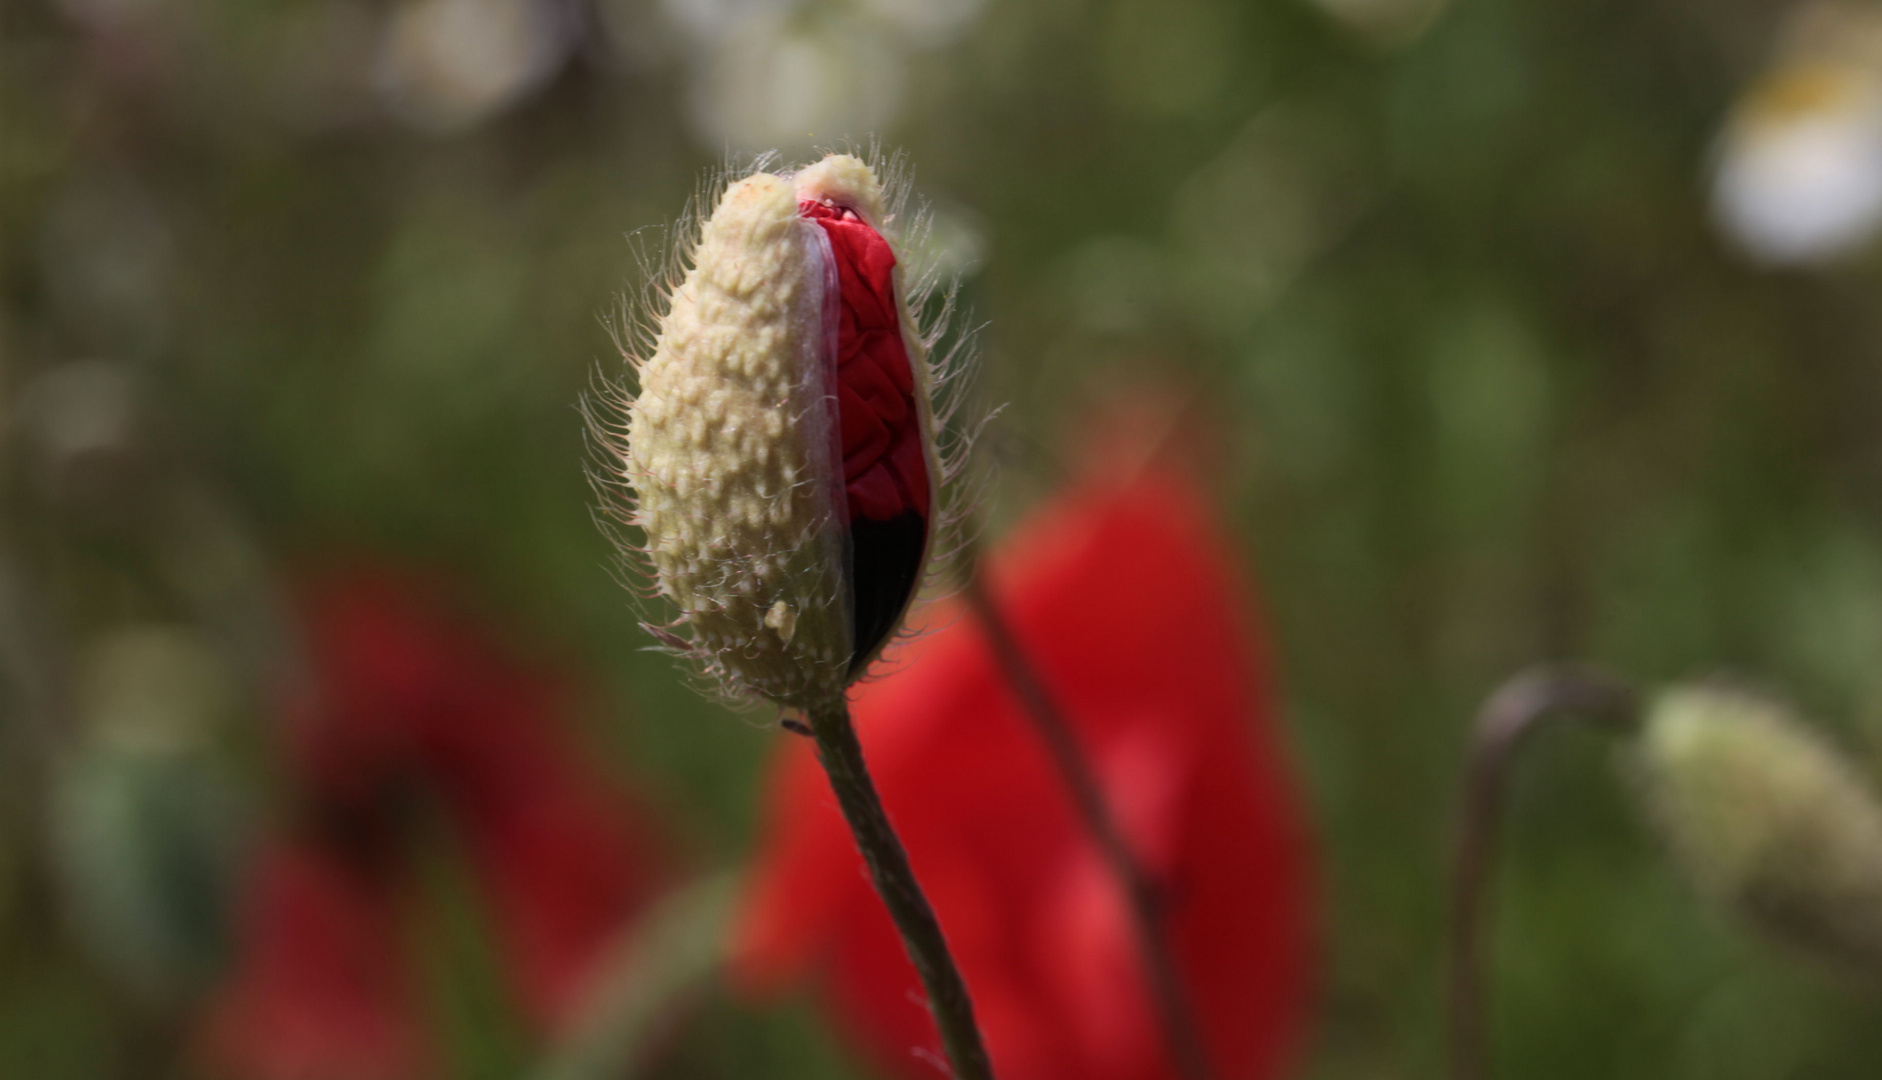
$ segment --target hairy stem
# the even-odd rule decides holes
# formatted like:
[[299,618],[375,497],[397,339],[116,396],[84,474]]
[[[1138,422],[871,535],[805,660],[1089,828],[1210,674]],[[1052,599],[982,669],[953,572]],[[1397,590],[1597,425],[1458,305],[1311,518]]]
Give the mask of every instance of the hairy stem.
[[986,633],[996,660],[1050,754],[1083,823],[1096,842],[1109,870],[1124,892],[1149,988],[1173,1060],[1183,1080],[1210,1080],[1212,1072],[1203,1038],[1182,984],[1166,931],[1157,888],[1131,851],[1090,764],[1078,744],[1068,720],[1032,666],[988,592],[976,566],[969,569],[964,592]]
[[1453,879],[1449,1000],[1453,1080],[1483,1080],[1489,1073],[1485,1026],[1487,996],[1483,971],[1485,942],[1489,936],[1488,883],[1495,867],[1495,843],[1501,820],[1504,789],[1516,752],[1543,719],[1555,714],[1572,713],[1597,718],[1617,726],[1630,725],[1637,711],[1637,696],[1625,683],[1583,668],[1544,666],[1523,671],[1502,684],[1480,707],[1471,732],[1458,823]]
[[993,1080],[992,1068],[977,1026],[969,994],[951,955],[938,922],[910,866],[905,850],[890,824],[865,763],[846,702],[811,710],[808,718],[822,764],[877,889],[896,926],[928,996],[928,1002],[956,1080]]

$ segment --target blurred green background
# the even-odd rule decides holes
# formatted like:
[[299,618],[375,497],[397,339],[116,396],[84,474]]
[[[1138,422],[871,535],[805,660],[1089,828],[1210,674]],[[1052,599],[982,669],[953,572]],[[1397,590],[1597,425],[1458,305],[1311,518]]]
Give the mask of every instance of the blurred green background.
[[[8,0],[0,12],[0,499],[0,691],[0,1077],[169,1077],[162,1032],[80,945],[46,869],[46,788],[91,641],[148,621],[195,626],[245,687],[226,708],[254,727],[253,689],[280,659],[270,614],[283,573],[333,552],[375,551],[456,570],[517,641],[591,677],[585,716],[617,772],[663,812],[695,867],[731,863],[749,848],[768,732],[696,697],[639,631],[590,514],[579,395],[619,365],[605,322],[708,169],[773,148],[792,161],[849,139],[905,150],[938,220],[931,256],[964,280],[990,401],[1011,403],[981,449],[998,470],[987,507],[998,533],[1067,475],[1069,426],[1118,386],[1201,388],[1223,420],[1222,508],[1264,590],[1289,724],[1323,840],[1328,945],[1322,1019],[1302,1075],[1330,1080],[1439,1076],[1445,845],[1466,717],[1494,683],[1528,661],[1580,657],[1648,682],[1730,668],[1795,696],[1871,767],[1882,761],[1882,264],[1865,244],[1882,200],[1881,9],[1730,0],[217,0]],[[1511,1078],[1868,1077],[1882,1067],[1882,999],[1749,942],[1694,901],[1652,852],[1598,737],[1552,731],[1517,782],[1497,931],[1497,1058]],[[765,1012],[711,996],[655,1070],[660,1077],[836,1076],[855,1070],[806,1005]],[[513,1076],[502,1048],[460,1054],[466,1076]],[[479,1030],[475,1001],[457,1004],[460,1033]]]

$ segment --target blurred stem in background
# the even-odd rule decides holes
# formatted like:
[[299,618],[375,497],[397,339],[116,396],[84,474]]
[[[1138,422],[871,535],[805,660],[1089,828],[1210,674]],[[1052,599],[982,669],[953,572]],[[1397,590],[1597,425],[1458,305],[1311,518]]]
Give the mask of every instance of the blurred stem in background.
[[880,895],[893,920],[922,983],[956,1080],[992,1080],[994,1075],[974,1017],[971,999],[932,909],[915,876],[905,850],[891,825],[867,768],[845,699],[810,710],[808,720],[819,751],[819,758]]
[[1078,744],[1070,723],[1020,645],[986,588],[980,558],[970,554],[964,590],[968,602],[985,633],[996,662],[1049,753],[1082,822],[1091,835],[1123,893],[1137,939],[1147,983],[1172,1059],[1184,1080],[1210,1080],[1213,1074],[1196,1018],[1185,993],[1165,929],[1158,888],[1133,854],[1093,769]]
[[1518,751],[1544,719],[1561,714],[1581,715],[1617,727],[1632,727],[1638,711],[1637,695],[1629,686],[1602,673],[1578,667],[1544,666],[1524,670],[1501,685],[1480,708],[1471,731],[1458,821],[1454,868],[1449,997],[1453,1080],[1487,1080],[1489,1070],[1485,1028],[1487,997],[1484,980],[1483,944],[1490,934],[1486,887],[1496,866],[1495,849],[1507,779]]
[[571,1030],[552,1046],[542,1064],[532,1074],[535,1080],[598,1080],[639,1075],[647,1066],[660,1039],[668,1034],[684,1003],[699,993],[722,962],[726,928],[736,893],[737,871],[710,873],[671,891],[655,909],[625,930]]

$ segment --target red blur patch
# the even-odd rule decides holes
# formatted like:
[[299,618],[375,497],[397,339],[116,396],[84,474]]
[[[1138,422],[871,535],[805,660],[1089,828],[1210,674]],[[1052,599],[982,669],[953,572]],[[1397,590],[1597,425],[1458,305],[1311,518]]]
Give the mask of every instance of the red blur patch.
[[500,947],[511,966],[520,1001],[533,1024],[549,1030],[573,1008],[610,939],[657,890],[664,876],[659,844],[634,805],[587,764],[588,751],[569,731],[571,686],[561,673],[523,663],[453,602],[447,589],[416,576],[357,569],[323,579],[303,591],[308,654],[319,676],[315,695],[299,703],[288,726],[290,767],[309,807],[326,820],[368,820],[383,830],[400,827],[386,815],[414,796],[436,800],[459,836],[495,914]]
[[408,973],[400,962],[399,890],[340,854],[305,842],[277,840],[258,856],[248,887],[237,937],[242,959],[211,1011],[205,1038],[212,1074],[255,1080],[408,1080],[437,1074],[436,1056],[418,1021],[421,1010]]
[[284,829],[264,839],[245,890],[234,965],[207,1009],[203,1073],[242,1080],[427,1080],[441,1071],[408,940],[411,921],[428,917],[416,876],[417,845],[436,842],[440,822],[462,855],[485,908],[506,988],[522,1018],[537,1035],[551,1036],[575,1016],[611,945],[665,882],[664,856],[635,806],[593,769],[569,726],[567,679],[521,661],[421,576],[356,568],[318,580],[301,592],[307,678],[283,705],[283,780],[293,803]]

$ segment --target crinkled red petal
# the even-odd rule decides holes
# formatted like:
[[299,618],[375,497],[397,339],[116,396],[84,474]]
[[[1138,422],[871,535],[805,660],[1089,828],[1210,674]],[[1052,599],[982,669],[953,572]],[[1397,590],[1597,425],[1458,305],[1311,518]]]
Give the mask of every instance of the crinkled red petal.
[[931,491],[915,396],[914,376],[902,332],[900,307],[894,293],[895,256],[887,240],[852,211],[807,200],[801,211],[821,226],[830,240],[841,291],[837,366],[845,486],[851,515],[885,522],[910,509],[925,518],[930,513]]
[[852,543],[852,599],[855,628],[854,665],[869,657],[892,631],[917,584],[929,534],[933,498],[913,370],[906,345],[894,282],[895,256],[889,242],[853,210],[808,199],[800,204],[801,212],[822,227],[829,240],[840,291],[836,365],[842,464]]

